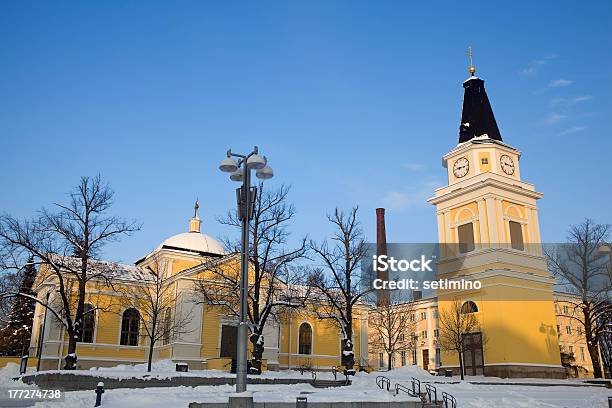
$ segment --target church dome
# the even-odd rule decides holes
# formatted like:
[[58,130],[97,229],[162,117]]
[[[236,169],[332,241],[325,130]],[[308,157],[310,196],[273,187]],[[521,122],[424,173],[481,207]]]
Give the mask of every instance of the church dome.
[[206,255],[225,255],[226,253],[222,245],[214,238],[208,235],[201,233],[200,229],[201,225],[201,221],[198,214],[199,208],[199,204],[197,201],[194,208],[194,215],[189,222],[189,232],[181,233],[173,236],[165,240],[157,249],[170,249],[187,251],[191,252],[195,252]]
[[222,246],[214,237],[198,232],[188,232],[175,235],[167,239],[160,245],[160,249],[163,248],[183,250],[216,255],[224,255],[225,251]]

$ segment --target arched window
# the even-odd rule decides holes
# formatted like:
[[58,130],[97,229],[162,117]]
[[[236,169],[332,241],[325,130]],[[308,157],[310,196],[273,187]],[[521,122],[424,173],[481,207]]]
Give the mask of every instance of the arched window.
[[478,312],[478,309],[476,304],[472,301],[467,301],[462,305],[461,309],[461,313],[464,314],[474,313]]
[[121,330],[120,343],[121,345],[138,346],[139,329],[139,325],[140,317],[138,311],[132,308],[124,311],[122,318]]
[[85,343],[93,343],[95,328],[95,312],[94,307],[90,304],[85,304],[83,314],[83,324],[82,329],[80,335],[79,341]]
[[172,313],[170,308],[168,307],[165,311],[164,317],[163,334],[163,344],[165,345],[169,344],[171,339],[172,321]]
[[306,355],[312,354],[312,327],[307,323],[305,322],[300,325],[298,338],[299,342],[298,351],[299,354],[308,354]]

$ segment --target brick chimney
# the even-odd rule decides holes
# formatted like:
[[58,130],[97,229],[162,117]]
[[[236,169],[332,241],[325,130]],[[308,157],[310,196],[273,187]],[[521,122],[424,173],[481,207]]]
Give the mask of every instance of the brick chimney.
[[[376,256],[387,255],[387,248],[385,224],[385,208],[377,208],[376,211],[377,244]],[[382,306],[390,304],[390,298],[388,290],[384,289],[376,290],[377,306]],[[388,271],[377,271],[377,278],[386,281],[389,279]]]

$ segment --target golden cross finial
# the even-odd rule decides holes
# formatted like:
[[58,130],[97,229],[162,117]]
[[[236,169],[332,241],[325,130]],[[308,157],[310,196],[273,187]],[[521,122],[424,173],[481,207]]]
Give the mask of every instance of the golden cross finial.
[[470,73],[473,77],[476,70],[473,64],[473,57],[472,48],[471,46],[468,47],[468,51],[466,51],[466,56],[468,56],[469,60],[469,65],[470,63],[469,70]]

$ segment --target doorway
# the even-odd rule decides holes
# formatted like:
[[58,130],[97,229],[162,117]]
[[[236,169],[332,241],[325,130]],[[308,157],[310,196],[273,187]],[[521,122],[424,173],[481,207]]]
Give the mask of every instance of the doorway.
[[221,357],[236,359],[237,351],[237,339],[238,335],[237,330],[237,326],[227,325],[222,325],[221,335],[220,356]]
[[483,375],[484,369],[483,344],[482,339],[482,333],[477,332],[475,333],[469,333],[463,334],[464,349],[463,358],[466,375]]

